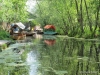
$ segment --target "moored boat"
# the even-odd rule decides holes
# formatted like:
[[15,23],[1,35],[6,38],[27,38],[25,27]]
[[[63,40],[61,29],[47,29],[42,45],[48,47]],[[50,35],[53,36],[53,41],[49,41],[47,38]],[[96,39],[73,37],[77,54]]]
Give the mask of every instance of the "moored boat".
[[12,39],[17,40],[22,40],[26,38],[26,34],[22,31],[24,31],[25,27],[20,21],[19,23],[15,23],[11,25],[11,29],[10,34]]
[[25,32],[26,36],[32,36],[37,33],[35,32]]
[[18,33],[11,35],[11,38],[15,40],[24,40],[26,38],[26,34]]
[[44,32],[43,33],[47,35],[56,35],[57,33],[55,30],[55,26],[53,25],[46,25],[44,28]]

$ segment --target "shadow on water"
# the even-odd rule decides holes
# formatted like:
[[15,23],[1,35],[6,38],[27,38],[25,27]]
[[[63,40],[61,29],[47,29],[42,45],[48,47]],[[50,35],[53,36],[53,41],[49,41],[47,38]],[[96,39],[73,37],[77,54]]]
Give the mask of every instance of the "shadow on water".
[[65,37],[49,36],[44,36],[43,34],[42,38],[38,39],[29,38],[25,41],[18,41],[14,44],[10,45],[9,48],[6,49],[1,52],[0,53],[0,75],[99,75],[100,73],[100,40],[88,40],[72,38]]

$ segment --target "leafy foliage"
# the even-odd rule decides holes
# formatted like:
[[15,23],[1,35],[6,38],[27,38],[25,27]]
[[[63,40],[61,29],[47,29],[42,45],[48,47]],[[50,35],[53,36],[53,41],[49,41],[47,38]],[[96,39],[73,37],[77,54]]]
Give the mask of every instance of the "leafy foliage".
[[[98,0],[69,0],[71,1],[67,0],[59,0],[61,1],[54,0],[48,1],[50,0],[40,1],[35,0],[37,1],[37,5],[35,14],[33,12],[33,14],[37,16],[36,17],[35,19],[43,26],[45,26],[47,24],[52,24],[56,26],[57,28],[57,32],[58,30],[59,34],[63,34],[71,36],[77,36],[78,34],[78,37],[83,37],[84,34],[87,37],[87,31],[85,31],[85,28],[88,27],[88,32],[91,37],[88,37],[89,38],[97,37],[98,35],[99,38],[99,34],[97,34],[98,26],[100,31],[99,19],[100,15],[99,11],[100,12],[99,8],[100,6],[100,1]],[[97,36],[95,36],[96,34]]]
[[0,14],[1,20],[0,21],[10,22],[23,21],[27,18],[27,14],[25,6],[27,5],[25,5],[27,0],[19,0],[21,1],[17,0],[4,0],[2,1],[1,2],[1,9]]
[[10,34],[4,30],[0,30],[0,40],[9,39],[10,39]]

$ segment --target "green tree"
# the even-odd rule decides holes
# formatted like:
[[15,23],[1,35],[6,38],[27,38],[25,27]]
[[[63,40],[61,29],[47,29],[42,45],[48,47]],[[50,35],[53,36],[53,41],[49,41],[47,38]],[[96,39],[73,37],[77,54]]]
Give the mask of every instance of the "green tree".
[[0,17],[1,17],[0,21],[3,22],[1,21],[6,22],[12,22],[23,21],[27,18],[27,14],[28,14],[25,7],[26,5],[26,1],[28,0],[1,0],[0,2],[1,6]]
[[57,27],[57,31],[58,33],[67,35],[71,36],[80,37],[84,37],[88,38],[97,37],[99,34],[100,36],[99,30],[100,32],[100,25],[99,21],[100,13],[99,14],[100,10],[100,0],[59,0],[61,1],[55,0],[44,0],[46,1],[40,0],[42,1],[37,1],[36,11],[35,13],[37,17],[35,19],[43,26],[47,24],[52,24],[56,26]]

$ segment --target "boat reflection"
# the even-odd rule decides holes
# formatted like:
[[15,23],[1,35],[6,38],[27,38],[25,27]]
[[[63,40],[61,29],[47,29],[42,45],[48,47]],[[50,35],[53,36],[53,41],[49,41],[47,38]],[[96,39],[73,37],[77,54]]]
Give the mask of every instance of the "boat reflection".
[[37,34],[37,33],[32,36],[37,39],[42,39],[43,38],[41,34]]
[[45,42],[45,43],[50,46],[54,45],[56,41],[55,39],[47,39],[43,41]]
[[43,36],[44,42],[44,43],[50,46],[54,45],[56,42],[56,36],[52,35],[45,35]]

